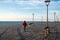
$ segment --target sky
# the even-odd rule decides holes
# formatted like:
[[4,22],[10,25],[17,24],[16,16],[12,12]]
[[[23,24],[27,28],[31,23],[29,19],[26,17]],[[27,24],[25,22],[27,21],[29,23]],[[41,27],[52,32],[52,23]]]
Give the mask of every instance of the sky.
[[[46,7],[47,9],[45,2],[44,1],[46,0],[0,0],[0,21],[24,21],[24,20],[28,21],[32,21],[33,16],[32,15],[34,12],[34,21],[46,21],[46,11],[47,13]],[[51,1],[48,7],[48,14],[49,18],[48,16],[49,20],[50,21],[54,21],[54,13],[56,13],[56,17],[55,15],[56,20],[59,19],[60,20],[59,16],[60,18],[60,0],[51,0]]]

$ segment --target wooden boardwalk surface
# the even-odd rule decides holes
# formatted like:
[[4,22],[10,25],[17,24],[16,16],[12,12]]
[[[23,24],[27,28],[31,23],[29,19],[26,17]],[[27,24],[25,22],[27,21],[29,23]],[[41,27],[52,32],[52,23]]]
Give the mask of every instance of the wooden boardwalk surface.
[[55,27],[51,25],[50,29],[51,33],[50,33],[48,38],[45,39],[43,35],[43,32],[42,32],[45,25],[41,25],[37,26],[38,25],[32,25],[31,27],[27,27],[27,32],[25,32],[23,31],[23,27],[20,25],[13,25],[5,27],[0,27],[0,40],[60,40],[60,32],[59,34],[60,30],[59,32],[60,28],[59,26],[60,26],[58,23],[57,27]]

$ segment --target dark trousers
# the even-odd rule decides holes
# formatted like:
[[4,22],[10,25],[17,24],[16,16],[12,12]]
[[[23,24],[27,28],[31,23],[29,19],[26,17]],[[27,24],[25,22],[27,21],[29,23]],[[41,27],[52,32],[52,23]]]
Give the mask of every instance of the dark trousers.
[[26,32],[26,27],[24,27],[24,31]]

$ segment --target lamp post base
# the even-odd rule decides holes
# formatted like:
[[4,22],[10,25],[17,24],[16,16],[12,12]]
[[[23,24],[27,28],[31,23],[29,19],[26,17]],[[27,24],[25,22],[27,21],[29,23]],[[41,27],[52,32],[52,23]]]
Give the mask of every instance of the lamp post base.
[[43,29],[45,30],[45,34],[44,32],[46,38],[48,38],[48,37],[50,33],[50,28],[51,27],[47,26]]

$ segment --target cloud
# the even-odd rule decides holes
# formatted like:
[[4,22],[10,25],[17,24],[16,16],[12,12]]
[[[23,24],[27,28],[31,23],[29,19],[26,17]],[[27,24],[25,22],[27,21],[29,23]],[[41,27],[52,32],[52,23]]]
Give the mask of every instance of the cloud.
[[60,0],[51,0],[54,1],[60,1]]
[[[45,5],[44,0],[5,0],[3,1],[10,3],[8,2],[13,2],[17,4],[22,5],[22,6],[25,5],[30,6],[28,5],[33,6],[43,5],[41,6]],[[55,2],[56,1],[51,1],[50,5],[59,5],[60,3],[59,1]]]
[[[44,0],[43,1],[35,0],[30,0],[28,1],[15,1],[15,3],[23,7],[25,8],[23,9],[32,9],[33,8],[38,9],[45,6]],[[55,9],[60,8],[60,4],[59,6],[60,2],[60,1],[54,2],[56,1],[51,1],[49,5],[50,9]],[[54,6],[54,7],[53,8],[53,6]]]
[[24,5],[34,6],[40,4],[40,1],[16,1],[17,4]]
[[[46,5],[45,5],[44,0],[4,0],[5,3],[14,3],[20,6],[20,8],[18,8],[20,11],[21,9],[24,10],[24,9],[28,9],[29,11],[26,10],[25,12],[27,11],[27,12],[31,12],[31,10],[30,9],[34,9],[32,10],[34,12],[35,10],[39,11],[39,9],[42,9],[40,11],[42,11],[43,10],[44,15],[42,15],[42,16],[45,16],[43,17],[45,21],[46,20],[46,14],[45,14],[46,12],[44,11],[45,9],[44,9]],[[56,1],[51,1],[49,6],[49,19],[53,20],[53,14],[55,12],[57,13],[58,17],[60,17],[59,15],[60,15],[60,11],[59,11],[60,9],[59,8],[60,8],[60,1],[58,1],[56,2]],[[32,20],[32,18],[31,15],[23,15],[24,14],[22,10],[22,14],[19,14],[17,13],[17,14],[13,13],[11,14],[11,13],[9,13],[10,14],[10,16],[4,15],[3,16],[0,15],[0,18],[2,17],[3,19],[4,17],[7,18],[8,17],[8,19],[10,18],[11,19],[11,18],[15,20],[16,18],[17,20],[24,20],[25,19],[25,20]],[[39,13],[35,19],[35,20],[40,20],[41,19],[40,17],[41,17],[41,15]],[[13,16],[15,14],[15,16]],[[21,8],[21,7],[23,7]],[[40,12],[42,14],[42,13]],[[35,9],[35,10],[34,10]],[[34,10],[34,11],[33,10]],[[45,13],[44,13],[45,12]]]
[[23,8],[20,9],[40,9],[41,7],[42,6],[46,4],[42,1],[33,1],[29,0],[31,1],[15,1],[16,4],[21,5],[19,6]]
[[7,3],[11,3],[15,2],[16,4],[25,5],[33,5],[31,6],[36,5],[40,4],[40,1],[42,0],[3,0],[3,2]]
[[12,0],[3,0],[4,3],[12,3],[14,1]]

